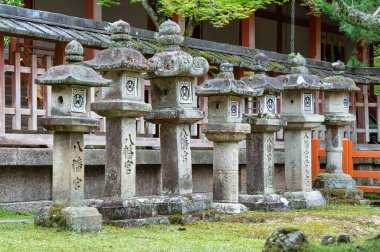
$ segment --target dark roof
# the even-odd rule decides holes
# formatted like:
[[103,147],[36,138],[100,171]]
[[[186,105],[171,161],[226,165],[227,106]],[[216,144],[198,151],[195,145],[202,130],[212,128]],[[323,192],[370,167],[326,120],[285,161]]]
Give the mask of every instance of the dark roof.
[[[85,46],[97,48],[108,48],[111,42],[109,34],[105,29],[110,23],[97,21],[42,11],[23,8],[0,4],[0,32],[10,35],[27,36],[42,39],[46,39],[56,41],[64,41],[68,42],[74,39],[81,43]],[[268,66],[269,70],[278,73],[290,73],[290,60],[288,55],[267,51],[226,44],[191,38],[185,38],[183,45],[183,50],[188,52],[194,56],[202,56],[206,58],[210,64],[219,64],[225,61],[229,62],[235,66],[250,68],[252,61],[252,57],[261,51],[269,57]],[[154,40],[155,32],[136,28],[131,28],[131,34],[134,39],[132,42],[133,47],[145,54],[153,54],[161,50],[161,46]],[[352,68],[346,67],[346,71],[345,76],[353,78],[356,83],[369,84],[376,84],[380,83],[380,68]],[[332,74],[331,63],[315,60],[307,59],[307,66],[311,74],[317,75],[323,78]]]

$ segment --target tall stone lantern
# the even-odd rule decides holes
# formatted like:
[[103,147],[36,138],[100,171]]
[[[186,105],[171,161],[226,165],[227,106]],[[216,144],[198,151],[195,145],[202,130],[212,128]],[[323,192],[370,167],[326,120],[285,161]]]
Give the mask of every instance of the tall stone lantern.
[[203,131],[208,139],[214,142],[213,157],[213,197],[214,205],[220,212],[231,213],[237,213],[246,211],[248,209],[243,205],[238,203],[239,199],[239,148],[238,143],[246,138],[246,136],[250,131],[250,125],[242,123],[242,117],[244,109],[244,98],[255,96],[262,93],[261,89],[254,90],[248,86],[243,82],[235,80],[233,73],[233,66],[229,63],[222,63],[220,67],[220,72],[216,79],[208,80],[204,82],[201,86],[196,87],[196,94],[199,96],[208,96],[208,123],[203,125]]
[[275,171],[274,154],[275,132],[279,131],[286,125],[286,121],[281,115],[277,109],[277,98],[281,93],[283,89],[282,83],[276,77],[270,77],[266,75],[268,57],[264,53],[260,53],[254,56],[252,69],[257,73],[250,76],[240,79],[250,88],[263,90],[263,94],[258,98],[258,114],[244,114],[243,121],[251,125],[250,134],[247,135],[246,146],[247,160],[247,164],[246,168],[247,172],[247,195],[240,195],[240,202],[247,206],[252,210],[261,209],[267,210],[270,209],[288,209],[288,201],[275,193],[274,180]]
[[100,75],[90,68],[82,65],[83,55],[83,48],[81,44],[76,41],[71,41],[65,49],[67,64],[53,67],[44,74],[35,80],[36,84],[52,86],[52,106],[51,117],[44,117],[44,128],[50,131],[54,131],[52,199],[54,204],[66,207],[61,211],[66,220],[66,225],[71,229],[77,231],[96,231],[100,229],[102,220],[101,216],[96,208],[88,207],[84,207],[84,144],[83,133],[91,131],[99,127],[99,120],[88,117],[89,112],[87,104],[89,101],[89,89],[92,87],[99,87],[108,86],[110,81],[102,78]]
[[290,201],[293,208],[300,208],[321,205],[325,205],[326,201],[320,192],[312,190],[311,163],[311,129],[316,128],[321,125],[324,119],[323,115],[314,114],[314,93],[319,90],[323,90],[324,86],[318,76],[309,74],[306,66],[306,60],[299,54],[291,60],[292,68],[292,74],[277,77],[283,85],[282,104],[282,113],[288,124],[284,126],[285,170],[285,180],[287,192],[282,195]]
[[103,76],[108,79],[112,80],[111,85],[102,89],[102,100],[91,104],[91,109],[98,114],[107,118],[106,125],[106,144],[105,167],[105,182],[104,197],[109,200],[121,201],[136,196],[136,118],[146,115],[151,109],[151,105],[146,103],[142,99],[142,92],[144,92],[142,87],[140,73],[155,70],[148,62],[140,52],[131,47],[130,25],[126,22],[120,20],[111,24],[108,29],[111,33],[111,38],[113,42],[110,48],[100,51],[92,60],[85,62],[86,65],[104,73]]
[[145,117],[148,121],[160,125],[161,164],[162,180],[162,194],[171,196],[191,194],[193,189],[192,176],[192,168],[190,144],[190,125],[202,119],[204,114],[201,110],[197,108],[197,102],[194,92],[194,88],[196,84],[196,77],[200,77],[207,73],[209,66],[207,60],[201,57],[197,57],[193,58],[190,54],[182,51],[180,47],[184,38],[180,33],[180,26],[172,21],[169,20],[160,25],[157,40],[163,47],[163,52],[157,53],[149,60],[158,70],[148,73],[143,77],[150,80],[152,93],[152,112]]
[[333,76],[327,77],[322,79],[325,85],[324,112],[325,119],[324,123],[327,131],[326,136],[326,160],[327,158],[326,169],[327,173],[319,174],[313,183],[314,188],[323,189],[342,189],[348,192],[341,194],[345,197],[353,199],[358,198],[358,199],[362,198],[362,192],[356,189],[356,184],[353,178],[349,175],[342,172],[342,152],[343,128],[351,123],[355,121],[355,116],[349,113],[349,94],[360,90],[352,79],[343,76],[345,65],[339,61],[332,64],[333,72]]

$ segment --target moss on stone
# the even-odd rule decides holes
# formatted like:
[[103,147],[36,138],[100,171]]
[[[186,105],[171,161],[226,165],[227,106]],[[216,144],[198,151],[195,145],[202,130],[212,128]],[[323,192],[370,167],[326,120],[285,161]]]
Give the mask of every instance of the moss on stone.
[[169,220],[170,224],[177,225],[183,225],[185,224],[184,219],[184,215],[180,214],[172,214],[174,215],[169,215]]
[[343,189],[322,189],[320,190],[323,195],[329,202],[329,203],[336,204],[350,204],[355,205],[360,204],[360,200],[361,200],[363,196],[363,192],[359,190],[353,189],[355,190]]
[[52,227],[65,228],[66,226],[66,221],[61,212],[64,207],[65,206],[58,205],[54,205],[51,207],[43,208],[36,214],[35,219],[35,225],[39,226],[48,227]]

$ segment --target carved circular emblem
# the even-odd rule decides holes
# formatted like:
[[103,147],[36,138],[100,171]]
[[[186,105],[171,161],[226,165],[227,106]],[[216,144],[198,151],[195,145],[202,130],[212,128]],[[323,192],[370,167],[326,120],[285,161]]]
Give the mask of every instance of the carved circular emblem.
[[135,87],[135,82],[133,80],[129,79],[127,82],[127,91],[131,93],[132,92],[134,91]]
[[348,97],[344,97],[343,102],[344,108],[348,108],[349,106],[349,104]]
[[310,108],[311,106],[311,98],[308,96],[306,96],[304,100],[304,107],[306,108]]
[[180,96],[182,100],[186,101],[190,99],[190,91],[188,86],[183,85],[180,90]]
[[273,99],[271,98],[270,97],[267,101],[267,110],[270,112],[274,112],[274,108],[275,104]]
[[83,95],[79,93],[75,94],[74,93],[73,99],[74,99],[73,103],[74,107],[78,108],[82,108],[83,107],[84,99]]
[[231,105],[231,113],[232,115],[236,115],[237,113],[237,107],[235,103]]

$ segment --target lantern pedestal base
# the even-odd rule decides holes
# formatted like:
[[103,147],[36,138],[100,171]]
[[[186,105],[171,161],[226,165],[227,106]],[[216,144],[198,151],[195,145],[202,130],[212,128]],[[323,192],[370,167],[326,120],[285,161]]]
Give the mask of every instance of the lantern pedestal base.
[[293,209],[310,208],[308,207],[324,206],[328,204],[328,201],[325,199],[320,191],[296,191],[292,192],[286,192],[281,195],[288,200],[291,208]]
[[[117,225],[114,221],[123,221],[127,227],[129,222],[132,225],[135,220],[138,225],[138,220],[147,219],[151,219],[151,221],[159,223],[164,220],[160,217],[174,215],[183,215],[206,210],[211,209],[211,201],[207,196],[200,194],[192,194],[185,196],[175,196],[171,197],[167,196],[160,196],[138,197],[132,198],[125,200],[118,200],[106,199],[101,202],[97,202],[98,208],[104,219],[107,223],[111,222]],[[151,223],[147,220],[147,224]]]
[[313,182],[313,188],[320,189],[356,189],[356,183],[354,179],[349,175],[342,173],[322,173],[324,174],[319,174]]
[[224,214],[236,214],[243,213],[248,211],[248,208],[244,205],[240,203],[223,203],[215,202],[213,203],[212,204],[212,208],[215,208],[219,213]]
[[286,211],[290,210],[290,206],[288,200],[280,195],[276,194],[261,195],[257,194],[259,195],[239,195],[239,202],[243,204],[250,210],[256,210],[277,211]]

